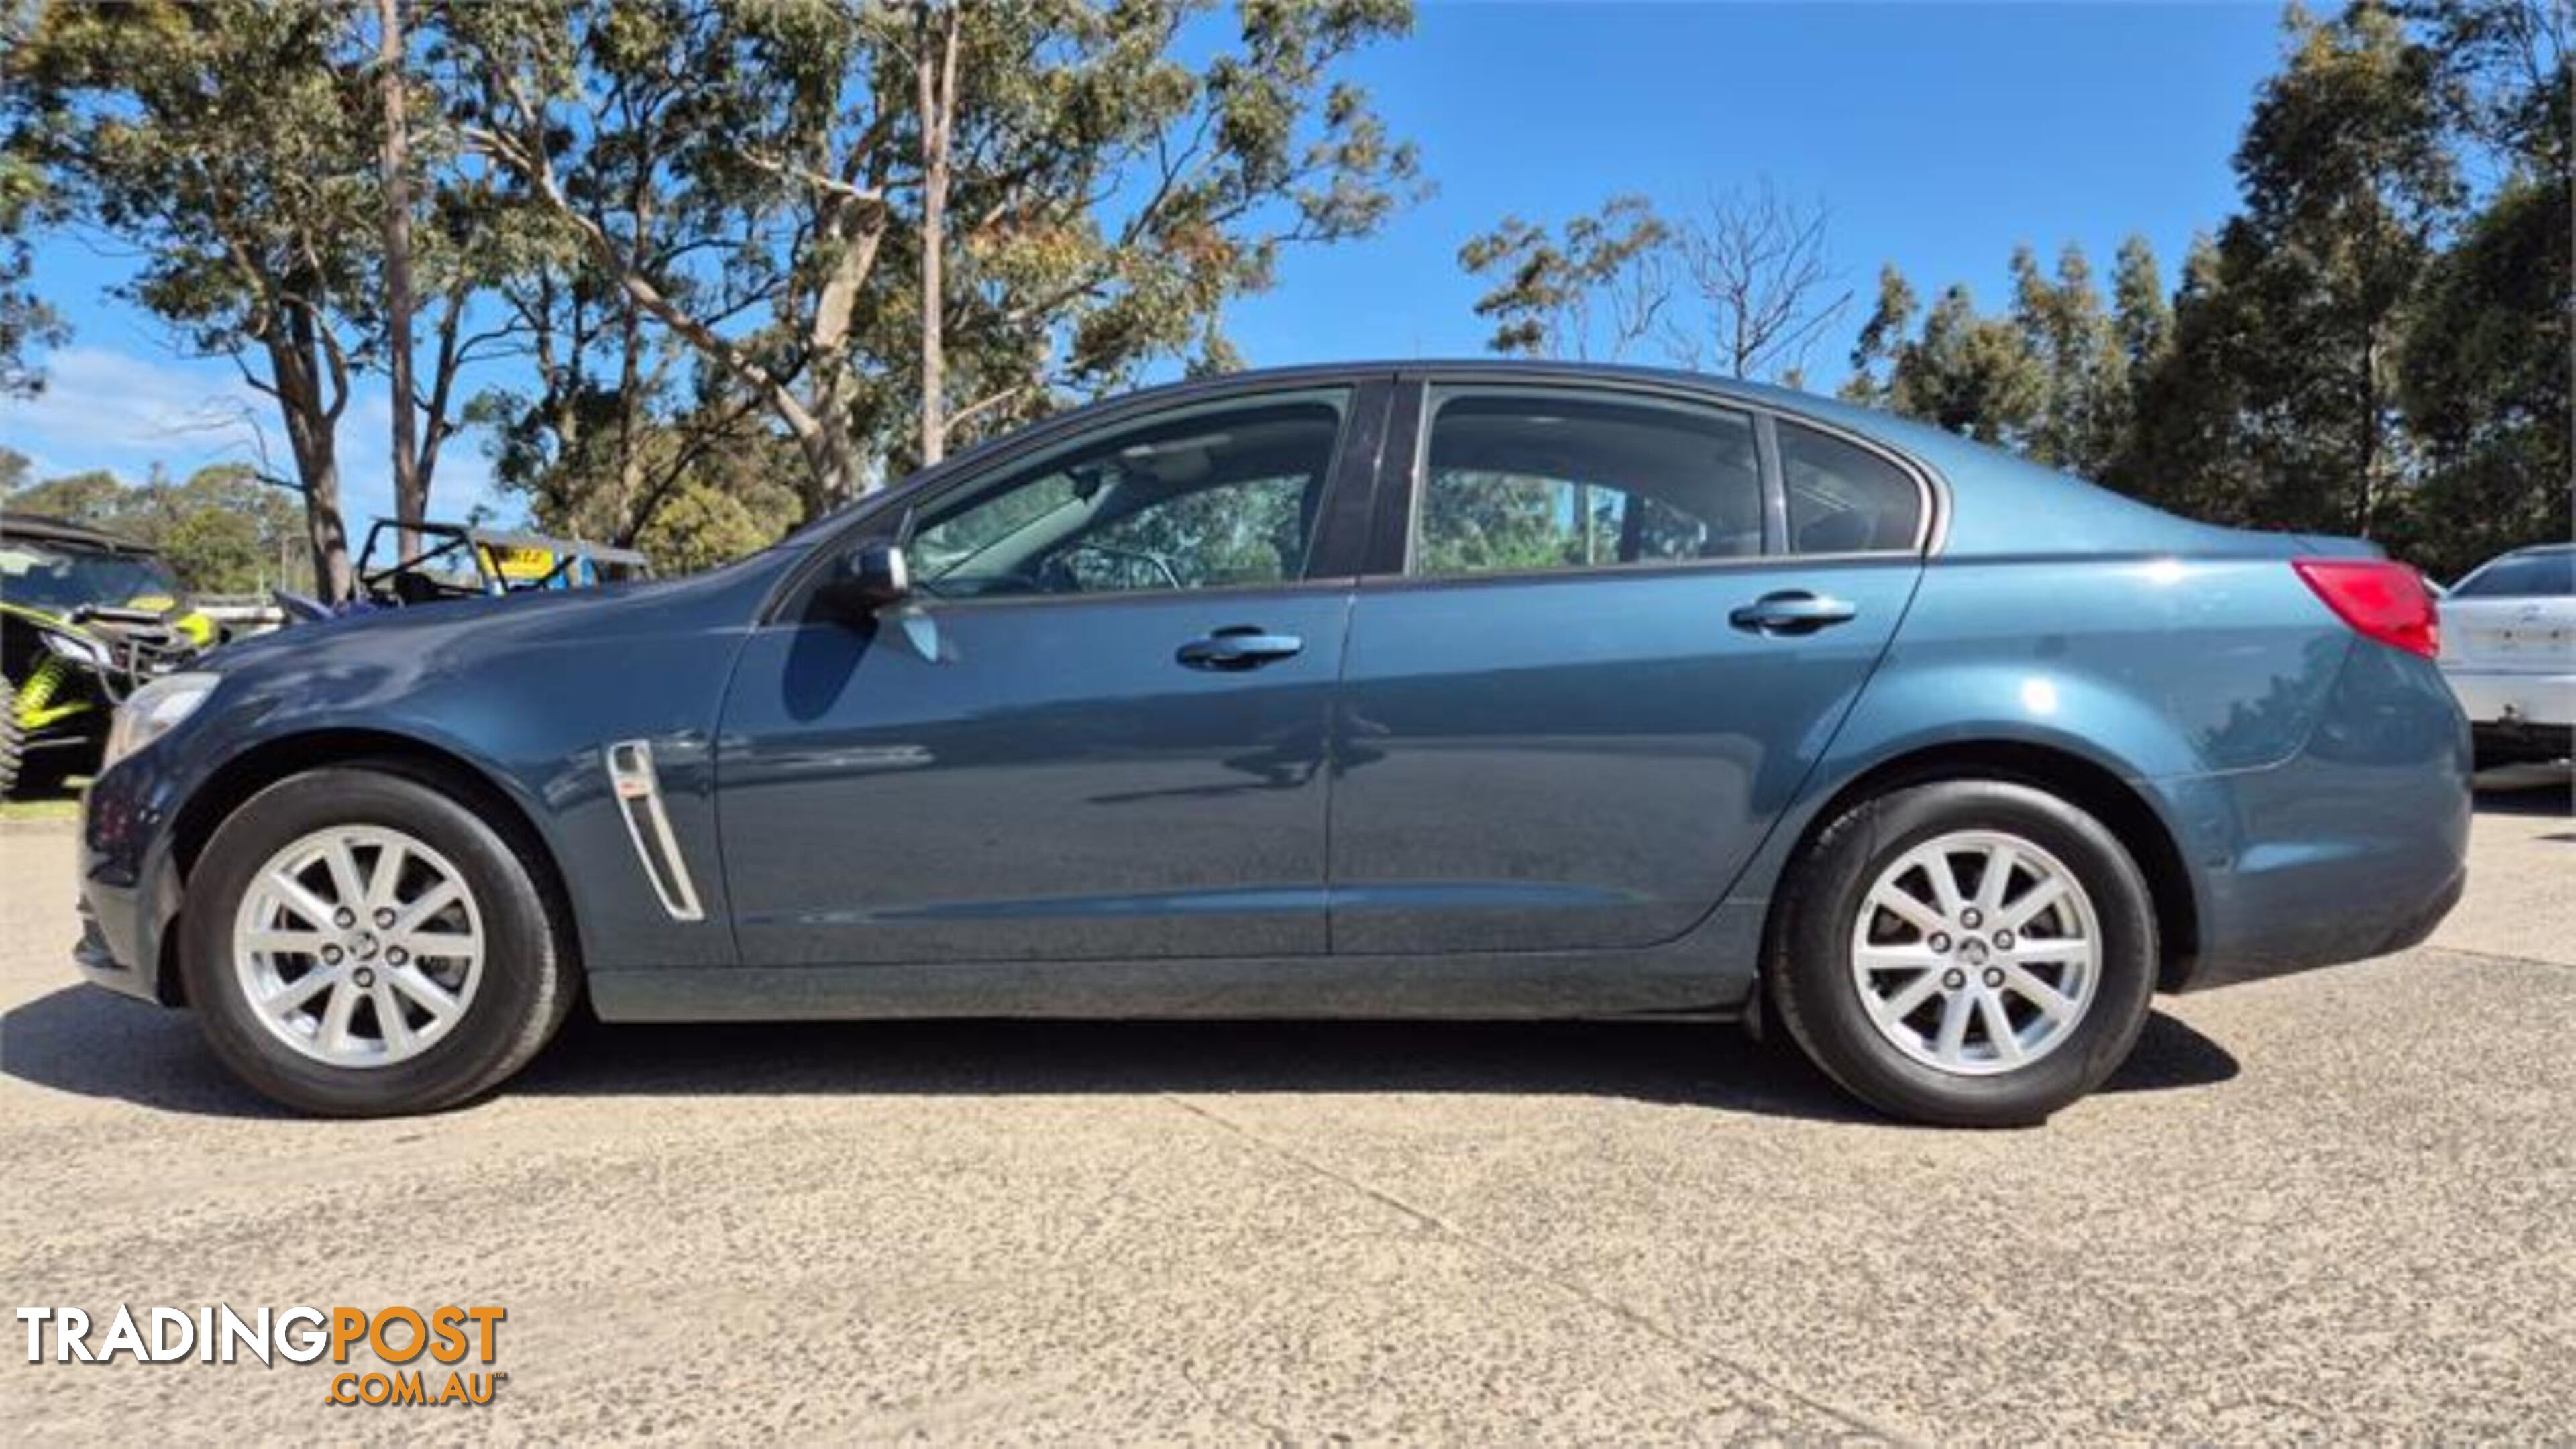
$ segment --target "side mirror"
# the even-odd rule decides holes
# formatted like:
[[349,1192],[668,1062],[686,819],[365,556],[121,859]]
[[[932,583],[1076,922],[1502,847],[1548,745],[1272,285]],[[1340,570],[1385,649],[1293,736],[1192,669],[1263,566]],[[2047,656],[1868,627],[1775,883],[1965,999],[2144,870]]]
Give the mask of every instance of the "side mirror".
[[912,591],[905,552],[900,545],[883,539],[870,539],[854,545],[831,565],[831,571],[818,590],[817,598],[829,611],[854,621],[872,616],[877,609],[904,599]]

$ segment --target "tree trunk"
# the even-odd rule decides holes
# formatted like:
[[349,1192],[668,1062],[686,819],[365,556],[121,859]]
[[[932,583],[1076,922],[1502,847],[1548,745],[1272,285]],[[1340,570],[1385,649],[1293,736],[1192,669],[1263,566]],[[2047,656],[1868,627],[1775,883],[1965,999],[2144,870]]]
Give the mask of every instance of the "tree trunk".
[[921,245],[920,461],[926,466],[944,458],[947,424],[944,406],[944,222],[951,170],[950,149],[956,106],[956,78],[960,14],[955,5],[934,5],[925,0],[917,14],[915,55],[923,168],[923,211]]
[[810,414],[786,419],[808,468],[801,493],[806,522],[813,520],[854,495],[861,484],[859,461],[844,431],[827,428]]
[[299,353],[285,335],[272,335],[268,344],[274,390],[296,464],[315,572],[315,589],[326,604],[346,603],[354,590],[347,535],[342,510],[336,452],[336,419],[323,401],[312,357]]
[[377,0],[380,28],[379,62],[385,126],[381,152],[384,209],[383,220],[385,296],[391,399],[391,452],[395,505],[404,557],[418,552],[417,525],[426,515],[426,480],[422,472],[414,404],[412,329],[414,309],[403,36],[399,0]]

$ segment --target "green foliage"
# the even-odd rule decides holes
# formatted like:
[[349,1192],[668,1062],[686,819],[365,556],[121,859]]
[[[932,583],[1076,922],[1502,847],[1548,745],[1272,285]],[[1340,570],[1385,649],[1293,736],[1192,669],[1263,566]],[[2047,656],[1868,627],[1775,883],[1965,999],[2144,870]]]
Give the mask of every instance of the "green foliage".
[[341,43],[348,7],[323,1],[214,0],[188,5],[139,0],[116,6],[51,5],[10,63],[10,81],[25,88],[14,149],[42,165],[81,214],[143,251],[127,298],[181,326],[198,351],[233,352],[269,336],[289,311],[366,306],[360,257],[374,223],[376,200],[365,141],[370,129],[364,94]]
[[2132,235],[2120,247],[2116,261],[2113,292],[2114,331],[2132,376],[2161,364],[2169,352],[2173,322],[2171,303],[2165,291],[2157,258],[2145,237]]
[[44,172],[50,205],[113,236],[136,255],[134,278],[119,294],[170,323],[191,350],[235,356],[253,384],[276,400],[307,498],[310,537],[326,594],[346,589],[345,536],[339,512],[336,428],[375,316],[368,268],[380,198],[370,159],[374,115],[360,57],[350,47],[352,6],[345,0],[137,0],[113,6],[49,4],[5,57],[7,154]]
[[743,498],[692,476],[681,482],[668,502],[657,511],[633,542],[650,556],[658,575],[667,577],[699,571],[743,556],[776,541],[776,530],[757,517]]
[[2532,541],[2568,537],[2571,483],[2576,483],[2576,460],[2570,450],[2571,263],[2570,238],[2576,234],[2567,185],[2527,176],[2511,179],[2464,228],[2459,242],[2429,268],[2398,377],[2399,397],[2425,460],[2416,503],[2392,530],[2393,542],[2452,577],[2497,552]]
[[[881,481],[925,453],[1130,383],[1161,358],[1206,371],[1240,364],[1221,323],[1229,301],[1270,287],[1284,249],[1366,236],[1420,189],[1415,160],[1345,73],[1350,56],[1411,26],[1406,0],[1243,0],[1223,23],[1212,0],[1162,4],[883,4],[849,0],[562,0],[526,5],[410,5],[398,72],[378,63],[375,10],[354,0],[138,0],[138,4],[11,7],[0,168],[0,388],[32,387],[31,353],[54,335],[24,288],[23,219],[78,221],[110,233],[140,258],[127,298],[169,321],[190,350],[231,354],[278,404],[331,590],[346,573],[338,503],[338,430],[356,375],[388,366],[389,175],[412,197],[412,291],[424,316],[417,444],[401,450],[423,478],[460,424],[494,429],[502,478],[545,520],[632,540],[685,498],[693,518],[654,535],[749,538]],[[933,16],[957,29],[959,81],[941,115],[926,114],[913,63]],[[534,354],[537,384],[510,392],[453,388],[459,370],[497,346]],[[945,325],[945,367],[923,355],[928,248],[946,264],[931,304]],[[753,453],[803,484],[788,493],[706,460]],[[942,226],[927,216],[932,134],[945,134]],[[751,531],[716,526],[712,489],[754,515]],[[410,116],[400,152],[389,147],[389,93]]]
[[1846,400],[1888,406],[1890,382],[1879,373],[1880,367],[1892,364],[1905,343],[1906,334],[1919,307],[1915,292],[1893,262],[1881,265],[1876,300],[1857,337],[1849,359],[1853,372],[1839,392]]
[[[129,489],[112,473],[105,470],[91,470],[37,482],[22,482],[12,487],[6,505],[13,510],[66,519],[71,522],[112,529],[128,502]],[[18,458],[15,471],[24,478],[24,458]]]
[[[1239,4],[1230,34],[1201,22],[1213,4],[859,4],[854,1],[570,0],[553,6],[466,6],[448,12],[444,36],[470,80],[453,105],[462,134],[512,178],[512,203],[548,219],[558,239],[555,339],[572,338],[569,310],[581,297],[624,355],[629,325],[694,356],[719,378],[698,388],[762,408],[797,441],[808,513],[870,486],[924,454],[924,258],[934,245],[941,260],[941,446],[1131,383],[1148,364],[1176,356],[1199,368],[1234,365],[1221,317],[1229,300],[1270,287],[1283,248],[1366,236],[1417,189],[1416,161],[1340,72],[1349,55],[1410,26],[1403,0]],[[914,67],[934,16],[958,33],[954,108],[925,117]],[[534,403],[549,453],[565,451],[565,405],[606,382],[596,370]],[[929,139],[941,133],[942,226],[929,228]]]
[[42,389],[43,377],[37,354],[42,348],[59,345],[69,334],[56,313],[31,287],[32,261],[27,235],[45,208],[46,190],[42,173],[26,159],[0,150],[0,398],[32,396]]
[[113,532],[160,549],[184,585],[197,593],[236,594],[301,585],[311,566],[297,505],[287,492],[260,482],[251,469],[234,463],[201,468],[183,482],[173,482],[158,473],[141,484],[129,484],[101,469],[35,482],[25,481],[24,459],[0,449],[0,508],[59,517]]
[[[1132,554],[1150,556],[1188,588],[1270,582],[1292,577],[1303,560],[1302,503],[1313,480],[1303,474],[1237,482],[1186,493],[1150,505],[1088,534],[1084,542],[1095,550],[1095,560],[1077,560],[1077,565],[1121,571],[1126,586],[1149,586],[1167,582],[1156,567],[1139,579]],[[1098,550],[1112,551],[1109,557],[1096,557]]]
[[1459,264],[1471,274],[1493,280],[1490,289],[1474,303],[1476,314],[1495,323],[1488,346],[1497,353],[1584,358],[1599,345],[1614,359],[1646,333],[1659,301],[1651,268],[1673,233],[1642,195],[1612,197],[1594,213],[1571,218],[1555,233],[1515,215],[1507,217],[1492,231],[1469,240],[1458,251]]
[[2434,61],[2383,9],[2359,4],[2332,22],[2291,13],[2288,64],[2264,87],[2235,160],[2246,208],[2218,233],[2215,287],[2190,304],[2209,315],[2183,323],[2183,338],[2206,348],[2175,365],[2221,367],[2237,385],[2233,415],[2219,420],[2216,441],[2251,462],[2250,488],[2229,511],[2242,518],[2275,520],[2292,529],[2371,535],[2399,479],[2402,460],[2393,392],[2406,308],[2434,250],[2436,232],[2460,199],[2460,184],[2433,87]]
[[[2568,536],[2572,273],[2564,11],[2549,0],[2471,0],[2390,8],[2363,0],[2330,21],[2290,12],[2282,70],[2262,87],[2235,160],[2244,206],[2211,237],[2197,239],[2170,303],[2147,245],[2134,237],[2119,252],[2107,316],[2082,256],[2069,248],[2049,277],[2025,249],[2014,257],[2015,303],[2008,318],[1980,317],[1953,287],[1913,333],[1914,293],[1890,267],[1843,392],[2031,455],[2204,519],[2244,526],[2371,536],[2438,575],[2453,576],[2505,547]],[[2464,174],[2498,176],[2473,206]]]
[[1581,566],[1619,561],[1624,507],[1632,501],[1628,493],[1536,475],[1473,469],[1441,469],[1432,476],[1424,501],[1420,564],[1424,572],[1437,575]]

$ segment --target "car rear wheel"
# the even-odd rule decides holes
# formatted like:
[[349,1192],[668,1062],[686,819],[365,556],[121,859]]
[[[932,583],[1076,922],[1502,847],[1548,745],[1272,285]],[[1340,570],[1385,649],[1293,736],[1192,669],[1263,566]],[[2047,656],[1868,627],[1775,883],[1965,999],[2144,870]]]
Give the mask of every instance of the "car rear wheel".
[[364,1116],[435,1110],[469,1099],[514,1073],[553,1035],[571,1006],[576,982],[551,909],[518,846],[466,805],[417,779],[371,768],[332,768],[295,776],[254,795],[212,836],[189,883],[181,928],[185,985],[216,1055],[255,1089],[293,1107],[330,1115]]
[[2148,1013],[2158,951],[2152,900],[2136,863],[2101,822],[2062,799],[2022,784],[1942,780],[1865,801],[1826,827],[1793,871],[1769,970],[1769,986],[1786,1027],[1814,1062],[1853,1094],[1893,1115],[1944,1125],[2007,1126],[2039,1121],[2108,1078],[2130,1051]]

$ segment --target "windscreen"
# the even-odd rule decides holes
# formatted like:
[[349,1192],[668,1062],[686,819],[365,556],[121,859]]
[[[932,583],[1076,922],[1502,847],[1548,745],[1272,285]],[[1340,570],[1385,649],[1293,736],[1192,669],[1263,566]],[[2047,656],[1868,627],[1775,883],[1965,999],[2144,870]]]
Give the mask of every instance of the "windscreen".
[[177,598],[181,587],[164,563],[151,556],[62,547],[25,539],[0,540],[0,600],[51,613],[67,613],[82,605],[113,608],[145,603],[163,606]]

